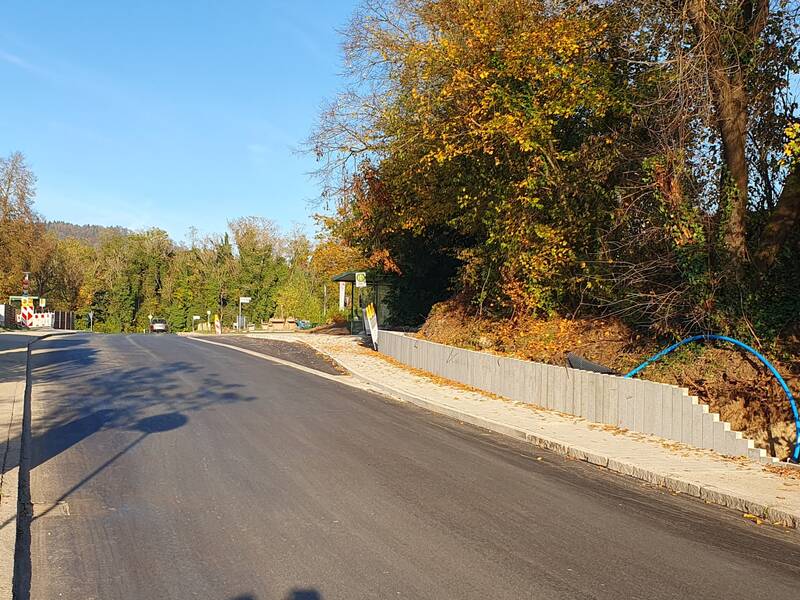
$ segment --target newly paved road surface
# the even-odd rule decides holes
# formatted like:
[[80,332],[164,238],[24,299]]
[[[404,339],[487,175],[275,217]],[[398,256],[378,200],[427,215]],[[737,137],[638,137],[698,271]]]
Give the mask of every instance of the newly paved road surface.
[[794,597],[800,583],[800,533],[745,522],[740,515],[654,490],[581,463],[572,462],[353,388],[227,349],[171,336],[77,336],[42,341],[34,358],[34,446],[31,598],[88,600],[205,599],[219,600],[415,598],[419,599],[724,598],[773,599]]

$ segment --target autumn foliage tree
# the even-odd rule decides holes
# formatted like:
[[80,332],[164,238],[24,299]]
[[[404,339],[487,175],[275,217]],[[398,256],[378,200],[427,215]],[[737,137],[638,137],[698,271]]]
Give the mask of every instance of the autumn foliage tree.
[[[324,110],[310,145],[319,156],[326,196],[336,202],[329,227],[375,264],[415,280],[419,288],[438,286],[461,296],[481,311],[514,314],[587,311],[618,314],[659,331],[683,332],[705,328],[737,329],[740,317],[767,293],[782,297],[787,310],[795,306],[790,289],[765,285],[764,272],[797,268],[797,262],[780,252],[792,234],[794,170],[779,162],[786,128],[795,119],[787,82],[797,67],[796,22],[787,6],[707,2],[645,3],[544,2],[535,0],[366,0],[355,15],[344,44],[349,86]],[[448,257],[451,275],[415,271],[424,256]]]

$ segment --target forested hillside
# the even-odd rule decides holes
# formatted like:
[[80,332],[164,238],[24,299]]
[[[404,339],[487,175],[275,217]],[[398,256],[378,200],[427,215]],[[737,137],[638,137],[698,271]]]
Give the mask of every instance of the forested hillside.
[[132,232],[122,227],[116,226],[105,226],[86,224],[82,225],[78,225],[62,221],[47,221],[45,224],[48,231],[54,234],[57,239],[75,239],[86,243],[94,247],[99,247],[104,238],[114,235],[124,235]]

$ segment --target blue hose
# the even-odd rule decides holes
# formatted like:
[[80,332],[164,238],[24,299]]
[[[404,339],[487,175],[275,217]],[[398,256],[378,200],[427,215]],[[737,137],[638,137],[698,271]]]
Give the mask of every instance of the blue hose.
[[683,345],[698,341],[719,340],[731,343],[749,352],[759,359],[770,371],[780,384],[790,402],[795,422],[796,436],[794,448],[791,459],[794,463],[800,462],[800,417],[795,400],[788,385],[772,364],[758,351],[738,340],[725,336],[713,334],[705,334],[691,337],[676,343],[656,354],[628,373],[623,377],[631,378],[652,363]]

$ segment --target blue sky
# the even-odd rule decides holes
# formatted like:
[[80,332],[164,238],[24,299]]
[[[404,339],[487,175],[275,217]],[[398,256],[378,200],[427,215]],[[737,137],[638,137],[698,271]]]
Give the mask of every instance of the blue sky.
[[236,1],[143,1],[129,2],[8,0],[3,3],[0,36],[0,155],[23,151],[39,180],[35,207],[45,218],[139,229],[154,226],[165,228],[177,241],[185,238],[191,225],[202,233],[221,232],[232,217],[255,215],[271,218],[286,230],[299,223],[312,232],[310,202],[319,196],[318,186],[307,174],[316,166],[313,157],[296,152],[313,127],[321,104],[334,95],[341,84],[340,34],[356,5],[356,0]]

